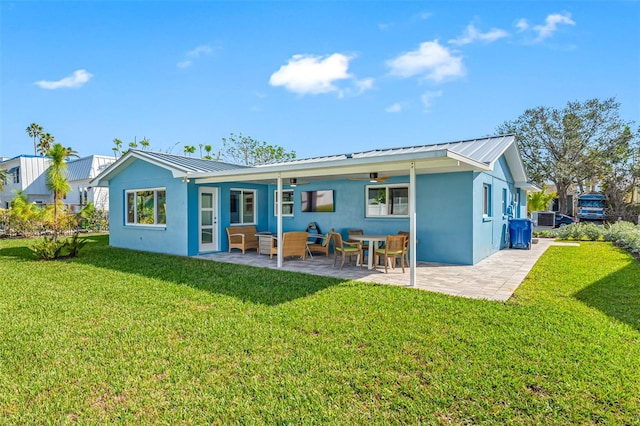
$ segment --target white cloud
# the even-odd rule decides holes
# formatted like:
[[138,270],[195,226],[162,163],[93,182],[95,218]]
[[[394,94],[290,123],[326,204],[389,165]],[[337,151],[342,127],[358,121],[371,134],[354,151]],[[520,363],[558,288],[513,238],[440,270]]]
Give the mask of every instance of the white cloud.
[[211,46],[205,45],[201,45],[189,51],[185,54],[186,59],[175,64],[177,67],[182,69],[190,67],[194,61],[202,56],[211,55],[214,50]]
[[212,54],[213,50],[210,46],[206,45],[201,45],[185,54],[189,57],[193,58],[197,58],[203,55],[207,55]]
[[411,51],[403,54],[391,60],[387,61],[387,65],[391,68],[390,74],[405,78],[420,75],[435,82],[439,82],[447,78],[452,78],[464,76],[464,70],[461,56],[456,56],[446,47],[439,44],[438,39],[431,42],[423,42],[417,50]]
[[335,53],[326,57],[319,56],[298,54],[293,56],[286,65],[281,66],[280,69],[271,75],[269,82],[272,86],[282,86],[289,91],[300,94],[319,94],[340,91],[334,84],[335,81],[350,79],[354,76],[348,73],[349,62],[352,58],[339,53]]
[[477,30],[473,24],[469,24],[461,36],[455,39],[449,40],[449,43],[456,45],[464,45],[472,43],[476,41],[482,41],[480,42],[490,43],[502,38],[509,36],[509,33],[501,29],[493,28],[487,32],[483,33]]
[[57,81],[53,81],[43,80],[35,82],[34,84],[44,89],[54,90],[61,88],[77,88],[81,87],[90,80],[93,76],[92,74],[83,69],[80,69],[73,72],[73,74],[67,77],[61,79]]
[[425,112],[429,112],[434,100],[437,98],[442,96],[443,92],[441,91],[428,91],[424,93],[423,93],[421,97],[421,100],[423,104]]
[[518,20],[515,25],[516,27],[519,31],[520,32],[527,30],[529,27],[528,21],[526,19],[522,18]]
[[551,14],[546,17],[544,25],[538,25],[533,27],[533,30],[537,32],[538,34],[536,41],[541,41],[553,35],[554,32],[557,31],[558,25],[562,24],[571,25],[573,26],[577,24],[571,18],[571,14],[566,12],[561,14]]
[[403,110],[403,106],[399,103],[397,102],[391,105],[386,108],[385,109],[386,112],[393,113],[401,112]]

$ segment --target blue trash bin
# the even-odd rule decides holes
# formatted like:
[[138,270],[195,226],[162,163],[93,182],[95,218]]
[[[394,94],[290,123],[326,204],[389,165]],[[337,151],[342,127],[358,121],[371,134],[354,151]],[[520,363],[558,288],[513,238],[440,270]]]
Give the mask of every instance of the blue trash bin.
[[527,218],[515,218],[509,220],[510,247],[520,249],[531,249],[532,237],[532,220]]

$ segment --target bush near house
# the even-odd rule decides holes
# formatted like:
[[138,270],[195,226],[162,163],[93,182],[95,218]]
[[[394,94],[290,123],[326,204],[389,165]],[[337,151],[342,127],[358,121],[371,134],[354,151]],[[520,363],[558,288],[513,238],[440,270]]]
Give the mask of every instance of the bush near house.
[[566,226],[553,230],[544,232],[539,236],[547,236],[554,237],[565,240],[609,241],[627,250],[635,255],[640,255],[640,225],[635,225],[630,222],[619,221],[604,226],[600,226],[587,222],[581,222]]

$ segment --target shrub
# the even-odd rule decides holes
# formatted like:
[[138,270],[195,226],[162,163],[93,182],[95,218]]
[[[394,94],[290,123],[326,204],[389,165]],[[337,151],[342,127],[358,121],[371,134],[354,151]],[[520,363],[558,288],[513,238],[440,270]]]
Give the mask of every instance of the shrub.
[[629,222],[624,222],[620,221],[610,225],[604,234],[604,238],[606,241],[610,241],[637,255],[640,254],[640,226],[637,226]]
[[30,248],[37,258],[44,260],[52,260],[60,258],[69,258],[76,257],[82,247],[86,244],[86,240],[79,237],[79,233],[75,232],[71,238],[57,239],[54,237],[45,236],[34,243]]
[[592,223],[579,222],[559,228],[555,232],[559,239],[570,240],[568,239],[577,240],[584,240],[597,241],[603,237],[603,228]]

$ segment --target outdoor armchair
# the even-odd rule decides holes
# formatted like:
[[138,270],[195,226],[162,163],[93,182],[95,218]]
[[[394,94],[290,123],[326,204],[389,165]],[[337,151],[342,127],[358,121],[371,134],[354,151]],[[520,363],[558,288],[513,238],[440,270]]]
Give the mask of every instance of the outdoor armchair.
[[[283,234],[282,241],[282,253],[283,259],[287,257],[297,256],[304,260],[306,259],[308,232],[287,232]],[[278,251],[278,240],[274,236],[271,243],[270,258],[272,258],[274,254],[277,255]]]

